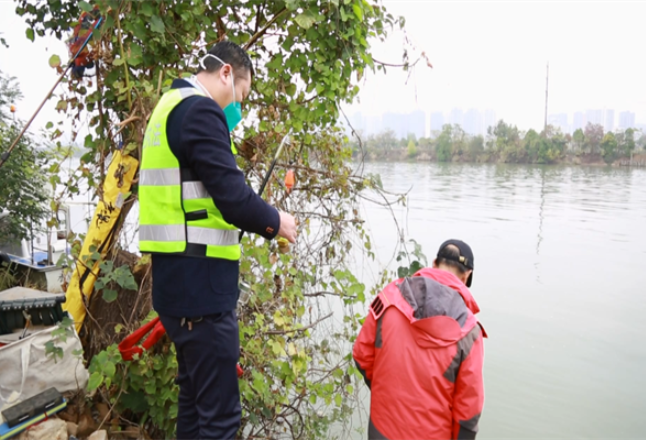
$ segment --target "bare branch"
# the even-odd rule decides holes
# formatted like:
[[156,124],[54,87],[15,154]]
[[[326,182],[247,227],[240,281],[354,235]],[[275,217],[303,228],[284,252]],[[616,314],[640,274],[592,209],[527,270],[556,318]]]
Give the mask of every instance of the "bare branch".
[[276,14],[264,27],[254,34],[244,47],[245,50],[247,50],[256,43],[256,41],[262,37],[267,31],[284,13],[288,11],[287,8],[284,8]]
[[308,325],[304,327],[299,328],[290,330],[273,330],[264,332],[265,334],[270,335],[280,335],[297,332],[301,332],[309,329],[314,327],[323,321],[331,317],[334,313],[329,313],[329,314],[320,319],[315,322]]
[[334,296],[353,299],[357,297],[354,295],[343,295],[338,293],[323,291],[319,292],[311,293],[304,293],[303,296],[306,297],[317,297],[329,295],[330,296]]

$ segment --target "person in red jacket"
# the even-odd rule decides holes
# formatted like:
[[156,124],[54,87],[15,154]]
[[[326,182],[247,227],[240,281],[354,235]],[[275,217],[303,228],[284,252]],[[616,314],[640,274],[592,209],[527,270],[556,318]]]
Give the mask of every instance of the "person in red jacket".
[[432,268],[421,269],[411,277],[396,280],[384,288],[374,300],[353,348],[353,357],[371,392],[370,417],[368,432],[368,439],[474,439],[478,430],[478,424],[484,402],[483,368],[485,331],[474,315],[480,311],[469,290],[473,279],[474,259],[471,248],[463,241],[449,240],[441,245]]

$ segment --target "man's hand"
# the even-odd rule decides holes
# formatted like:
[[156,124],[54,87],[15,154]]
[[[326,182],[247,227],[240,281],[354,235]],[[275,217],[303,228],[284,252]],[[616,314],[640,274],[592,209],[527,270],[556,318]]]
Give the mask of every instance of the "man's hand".
[[283,212],[279,212],[280,220],[280,227],[277,235],[286,239],[291,243],[295,243],[297,234],[296,229],[296,225],[295,218],[291,215],[287,213]]

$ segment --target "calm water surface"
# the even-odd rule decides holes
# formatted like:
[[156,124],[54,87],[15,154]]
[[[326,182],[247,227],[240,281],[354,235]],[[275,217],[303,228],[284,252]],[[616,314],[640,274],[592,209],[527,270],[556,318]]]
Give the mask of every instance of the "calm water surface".
[[[646,183],[646,169],[443,164],[367,163],[364,172],[380,174],[385,189],[396,193],[409,192],[408,207],[395,209],[395,217],[409,238],[415,238],[431,261],[440,243],[449,237],[466,240],[474,249],[476,264],[472,291],[481,308],[479,316],[490,336],[485,345],[485,378],[486,400],[478,438],[582,438],[625,439],[646,437],[643,421],[646,417]],[[356,268],[365,284],[372,285],[381,266],[397,267],[392,259],[397,239],[395,223],[389,210],[366,202],[362,212],[374,240],[377,262],[357,261]],[[94,208],[74,206],[72,223],[76,232],[84,227]],[[354,414],[353,428],[366,426],[369,398],[365,386],[360,385],[365,407]],[[136,211],[131,214],[125,247],[136,247]],[[353,438],[366,438],[356,432]]]
[[[644,438],[646,414],[646,186],[646,169],[442,164],[374,163],[365,165],[365,172],[380,173],[385,190],[410,193],[408,207],[395,210],[397,221],[420,244],[430,260],[444,238],[461,238],[473,247],[476,263],[472,291],[482,310],[479,316],[490,336],[485,345],[485,379],[486,399],[479,438],[594,438],[615,439]],[[396,241],[392,216],[386,209],[367,204],[363,212],[375,241],[379,264],[389,264]],[[358,412],[354,426],[367,420],[365,411]],[[365,268],[362,275],[370,285],[371,271]]]

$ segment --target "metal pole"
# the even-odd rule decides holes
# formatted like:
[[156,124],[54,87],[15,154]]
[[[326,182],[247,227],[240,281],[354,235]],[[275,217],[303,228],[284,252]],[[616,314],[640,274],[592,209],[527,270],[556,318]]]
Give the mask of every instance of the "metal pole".
[[[291,129],[285,136],[281,142],[277,151],[264,178],[258,191],[258,195],[261,197],[275,167],[277,161],[290,134],[292,130]],[[244,231],[241,231],[239,237],[239,241],[241,240],[244,234]]]
[[100,25],[102,21],[102,17],[99,17],[95,25],[90,32],[87,38],[81,47],[70,61],[64,71],[59,77],[54,85],[50,90],[35,112],[21,131],[8,150],[0,155],[0,168],[4,165],[13,150],[19,142],[33,121],[52,94],[55,89],[62,80],[74,63],[76,59],[85,48],[94,32]]

